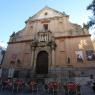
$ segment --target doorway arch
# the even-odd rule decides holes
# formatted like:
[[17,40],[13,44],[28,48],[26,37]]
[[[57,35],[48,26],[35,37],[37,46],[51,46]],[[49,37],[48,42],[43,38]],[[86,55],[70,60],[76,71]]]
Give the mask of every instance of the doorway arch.
[[45,51],[40,51],[37,56],[36,62],[36,66],[35,71],[36,69],[36,74],[48,74],[48,53]]

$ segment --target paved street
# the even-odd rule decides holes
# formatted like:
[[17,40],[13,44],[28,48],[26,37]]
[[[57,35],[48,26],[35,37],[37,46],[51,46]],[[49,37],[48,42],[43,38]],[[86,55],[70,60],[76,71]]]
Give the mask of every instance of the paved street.
[[[39,93],[34,92],[32,93],[26,92],[14,93],[7,91],[0,91],[0,95],[47,95],[45,94],[50,95],[55,95],[53,94],[49,94],[45,93],[42,89],[42,88],[41,86]],[[81,86],[81,95],[95,95],[95,94],[92,89],[92,88],[86,85],[82,85],[84,86]],[[56,95],[66,95],[63,93],[61,93],[65,91],[62,91],[58,94]]]
[[95,93],[91,87],[87,85],[83,85],[81,88],[81,91],[82,95],[95,95]]
[[[14,94],[7,92],[1,92],[0,95],[31,95],[31,93],[12,93]],[[36,94],[35,93],[35,95],[36,95]]]

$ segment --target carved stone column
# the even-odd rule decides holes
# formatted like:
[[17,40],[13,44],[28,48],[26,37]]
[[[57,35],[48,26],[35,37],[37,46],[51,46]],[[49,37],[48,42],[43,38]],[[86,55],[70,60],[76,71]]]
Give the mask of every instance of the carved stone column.
[[55,64],[55,50],[53,48],[52,53],[52,66],[56,65]]
[[52,50],[52,65],[54,68],[55,64],[55,52],[56,44],[54,43],[53,42],[51,46]]
[[35,67],[35,50],[37,46],[37,41],[36,40],[32,40],[31,49],[32,54],[31,57],[31,64],[32,70],[34,73]]
[[31,57],[31,66],[33,70],[34,65],[34,61],[35,51],[35,47],[30,48],[32,49],[31,52],[32,52]]

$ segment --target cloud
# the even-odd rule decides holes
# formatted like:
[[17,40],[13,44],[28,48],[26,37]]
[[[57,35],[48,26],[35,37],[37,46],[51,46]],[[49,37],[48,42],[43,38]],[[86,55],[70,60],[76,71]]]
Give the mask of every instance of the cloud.
[[7,48],[7,43],[5,43],[2,41],[0,41],[0,46],[4,48]]

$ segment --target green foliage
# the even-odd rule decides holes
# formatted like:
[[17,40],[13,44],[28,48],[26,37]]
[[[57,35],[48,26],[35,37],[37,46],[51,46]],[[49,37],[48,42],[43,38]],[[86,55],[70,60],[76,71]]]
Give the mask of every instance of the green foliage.
[[89,4],[89,7],[88,5],[87,10],[91,10],[92,12],[92,16],[89,21],[88,24],[89,27],[93,27],[91,26],[95,25],[95,0],[93,0],[91,4]]

